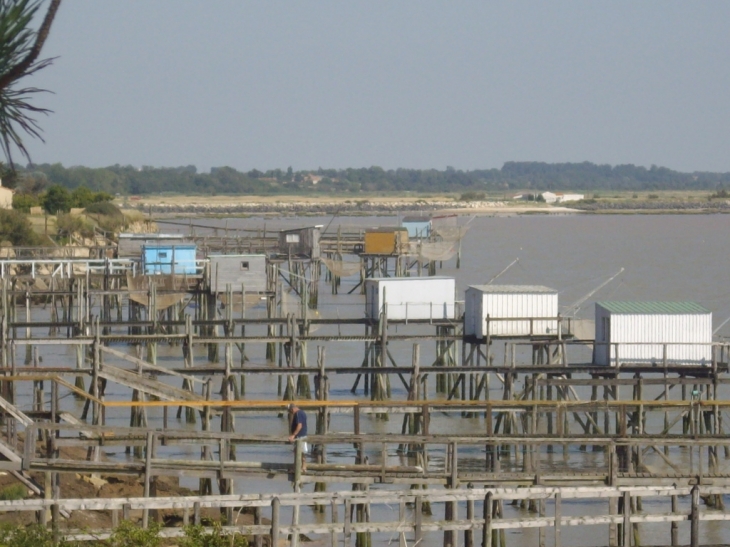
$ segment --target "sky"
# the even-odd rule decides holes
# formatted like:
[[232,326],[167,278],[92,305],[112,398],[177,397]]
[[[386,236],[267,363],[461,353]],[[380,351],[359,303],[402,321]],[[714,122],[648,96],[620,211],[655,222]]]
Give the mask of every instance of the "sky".
[[42,56],[57,57],[54,64],[23,82],[52,91],[33,100],[54,113],[39,119],[45,140],[28,143],[33,162],[100,167],[114,164],[161,167],[196,165],[202,172],[222,165],[242,170],[342,168],[349,167],[495,169],[508,161],[583,162],[663,166],[682,171],[730,171],[730,89],[729,34],[730,1],[687,2],[670,0],[591,2],[583,1],[387,0],[153,0],[63,0]]

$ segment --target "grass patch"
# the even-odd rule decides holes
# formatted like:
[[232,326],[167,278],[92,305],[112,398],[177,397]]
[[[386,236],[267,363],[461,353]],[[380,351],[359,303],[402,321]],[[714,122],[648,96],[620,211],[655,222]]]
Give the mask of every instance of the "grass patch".
[[21,484],[13,484],[1,489],[0,490],[0,500],[4,501],[8,501],[21,500],[27,498],[27,491],[25,487]]

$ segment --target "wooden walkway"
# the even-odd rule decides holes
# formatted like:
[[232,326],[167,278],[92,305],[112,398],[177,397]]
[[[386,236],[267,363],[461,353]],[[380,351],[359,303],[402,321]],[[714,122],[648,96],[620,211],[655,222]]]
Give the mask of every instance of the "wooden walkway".
[[[201,523],[201,508],[222,508],[251,511],[255,516],[255,524],[226,526],[224,530],[254,536],[254,545],[262,545],[264,537],[273,545],[279,545],[282,538],[293,547],[301,544],[304,536],[326,538],[326,546],[355,545],[366,536],[375,536],[404,547],[420,543],[430,533],[443,533],[452,547],[494,546],[504,542],[504,531],[533,528],[538,530],[537,546],[545,546],[549,535],[552,546],[561,547],[563,531],[572,527],[590,526],[612,544],[633,545],[640,541],[640,524],[668,524],[667,538],[677,546],[681,526],[689,529],[691,546],[700,546],[700,523],[729,521],[729,511],[701,509],[701,497],[728,495],[730,487],[696,485],[692,487],[588,487],[475,488],[453,491],[415,490],[395,492],[382,491],[249,495],[95,499],[42,499],[18,501],[0,501],[0,511],[100,511],[112,511],[114,521],[129,520],[134,512],[142,511],[146,516],[152,510],[171,509],[181,512],[183,523]],[[54,533],[74,540],[96,540],[109,538],[110,530],[67,530],[55,525]],[[506,502],[530,505],[530,514],[514,518],[504,518],[504,506]],[[384,521],[373,522],[361,517],[378,510],[378,506],[393,516]],[[636,509],[636,504],[658,500],[663,510],[647,513]],[[316,523],[305,523],[299,518],[305,508],[323,515]],[[574,516],[570,513],[580,504],[590,504],[594,512],[589,516]],[[182,528],[163,528],[161,535],[165,537],[181,537]],[[291,522],[283,522],[286,510],[291,514]],[[428,507],[429,516],[424,516],[424,507]]]
[[[635,545],[646,527],[663,523],[668,544],[677,545],[680,526],[690,527],[693,542],[699,541],[699,523],[727,519],[721,496],[730,492],[730,403],[724,395],[730,380],[730,344],[713,344],[713,360],[704,367],[660,360],[652,363],[620,362],[618,367],[605,367],[572,358],[591,348],[591,341],[566,339],[563,334],[467,340],[459,320],[390,321],[385,313],[376,320],[311,316],[307,290],[320,279],[302,266],[308,284],[288,278],[304,303],[300,315],[280,316],[276,304],[282,281],[265,295],[266,317],[249,318],[245,309],[221,308],[205,277],[182,287],[183,301],[165,310],[156,310],[156,289],[150,288],[146,307],[130,300],[122,271],[112,272],[108,261],[103,270],[89,269],[83,278],[67,268],[37,276],[48,286],[35,285],[33,264],[21,266],[28,272],[0,281],[0,468],[10,472],[40,496],[15,505],[15,509],[51,513],[50,523],[59,531],[72,511],[110,511],[116,518],[139,518],[147,525],[157,509],[177,510],[185,521],[200,522],[200,508],[218,507],[232,524],[235,508],[253,511],[256,523],[238,530],[254,535],[256,545],[283,540],[296,545],[302,534],[339,545],[364,547],[389,541],[407,546],[440,533],[443,546],[504,545],[506,530],[537,529],[539,544],[561,544],[561,531],[576,526],[603,526],[607,545]],[[136,499],[65,500],[58,477],[65,474],[141,477],[145,495]],[[283,407],[293,399],[310,414],[310,442],[316,451],[304,468],[286,443]],[[201,486],[199,496],[156,498],[156,482],[163,476],[196,478]],[[241,479],[270,480],[281,493],[267,496],[235,495]],[[252,435],[245,425],[250,420],[266,419],[280,435]],[[262,400],[248,398],[244,386],[252,379],[264,380]],[[356,347],[347,362],[327,358],[327,352]],[[44,365],[38,355],[61,350],[65,359]],[[660,513],[642,511],[642,499],[667,505]],[[528,512],[516,517],[503,505],[513,499]],[[75,537],[88,539],[109,530],[73,531]],[[332,388],[336,377],[352,386],[346,394]],[[301,515],[302,510],[326,515],[313,524]],[[580,500],[602,505],[598,514]],[[106,457],[124,447],[125,458]],[[386,520],[372,518],[379,510],[388,515]],[[180,530],[164,529],[172,537]]]

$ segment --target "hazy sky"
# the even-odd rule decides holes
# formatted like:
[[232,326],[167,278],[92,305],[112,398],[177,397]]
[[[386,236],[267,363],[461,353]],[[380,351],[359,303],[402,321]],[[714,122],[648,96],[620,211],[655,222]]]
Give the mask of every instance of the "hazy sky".
[[227,165],[240,169],[343,167],[492,168],[511,160],[654,164],[685,171],[730,171],[730,31],[730,1],[553,1],[312,0],[306,1],[250,0],[64,0],[43,54],[58,57],[54,64],[26,82],[55,92],[35,100],[55,113],[40,119],[46,141],[29,145],[34,161],[98,167],[115,164],[162,166],[196,165],[201,170]]

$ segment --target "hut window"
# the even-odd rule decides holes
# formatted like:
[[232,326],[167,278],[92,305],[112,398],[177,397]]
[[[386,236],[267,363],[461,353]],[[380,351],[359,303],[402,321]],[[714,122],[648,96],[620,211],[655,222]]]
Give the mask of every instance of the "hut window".
[[242,261],[241,264],[241,270],[245,271],[249,271],[249,262],[247,261]]
[[289,243],[299,243],[300,239],[299,234],[295,233],[293,234],[286,234],[286,242]]
[[167,252],[159,252],[158,256],[162,259],[163,258],[167,258]]

